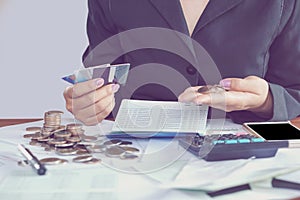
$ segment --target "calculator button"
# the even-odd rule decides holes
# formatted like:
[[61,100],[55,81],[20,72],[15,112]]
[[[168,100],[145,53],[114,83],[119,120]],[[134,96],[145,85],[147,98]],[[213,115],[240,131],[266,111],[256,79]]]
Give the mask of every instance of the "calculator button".
[[234,144],[238,143],[238,141],[233,139],[229,140],[225,140],[225,144]]
[[262,142],[266,141],[262,138],[252,138],[252,140],[251,138],[252,142]]
[[241,143],[250,143],[250,139],[239,139],[238,142]]

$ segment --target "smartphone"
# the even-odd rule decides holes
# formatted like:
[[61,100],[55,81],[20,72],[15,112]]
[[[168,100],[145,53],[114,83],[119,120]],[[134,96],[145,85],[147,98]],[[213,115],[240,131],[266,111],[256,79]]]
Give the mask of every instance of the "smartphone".
[[284,121],[286,122],[256,122],[244,123],[243,125],[245,129],[259,137],[261,137],[268,141],[275,141],[288,140],[289,142],[289,147],[300,147],[300,129],[295,126],[288,121]]

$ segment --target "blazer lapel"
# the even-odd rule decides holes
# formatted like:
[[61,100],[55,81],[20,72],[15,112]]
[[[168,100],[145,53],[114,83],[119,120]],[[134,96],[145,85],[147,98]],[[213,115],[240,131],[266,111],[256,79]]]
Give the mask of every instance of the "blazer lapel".
[[172,29],[183,33],[189,35],[189,34],[185,20],[181,7],[179,0],[149,0],[158,11],[163,18],[165,19],[168,24]]
[[242,2],[244,0],[210,0],[210,1],[207,6],[207,7],[200,18],[193,32],[193,35],[197,33],[197,32],[215,19],[227,12]]

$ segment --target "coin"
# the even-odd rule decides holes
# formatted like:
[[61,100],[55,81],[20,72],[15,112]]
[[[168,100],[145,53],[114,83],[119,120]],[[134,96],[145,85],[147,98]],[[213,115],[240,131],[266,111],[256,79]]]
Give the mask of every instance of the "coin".
[[136,148],[132,147],[126,147],[128,146],[124,147],[121,147],[124,151],[129,152],[133,152],[131,153],[135,152],[139,152],[140,150]]
[[40,132],[41,131],[41,127],[28,127],[27,126],[26,131],[31,132]]
[[76,143],[81,141],[80,137],[74,136],[72,136],[65,139],[69,142],[71,142]]
[[86,150],[87,149],[83,150],[85,149],[79,149],[81,150],[77,150],[76,155],[83,155],[90,154],[90,151]]
[[66,143],[60,144],[55,144],[55,147],[58,148],[63,148],[72,147],[76,144],[75,143],[67,142]]
[[71,155],[75,155],[77,151],[76,149],[72,148],[63,148],[59,149],[56,149],[56,153],[60,155],[66,156]]
[[101,153],[105,151],[106,150],[106,146],[104,145],[93,145],[95,146],[91,146],[87,147],[89,151],[93,152],[94,153]]
[[97,137],[93,136],[82,135],[80,136],[81,140],[82,140],[86,142],[92,142],[97,140]]
[[214,93],[224,92],[225,90],[222,86],[218,85],[205,85],[207,86],[203,86],[198,89],[198,92],[203,94]]
[[90,161],[94,158],[90,155],[86,155],[84,156],[80,156],[73,158],[73,162],[80,163]]
[[129,159],[133,159],[138,158],[138,155],[131,153],[127,152],[123,152],[125,153],[120,154],[120,159],[125,160]]
[[117,146],[112,146],[108,148],[107,148],[105,152],[105,155],[109,157],[118,157],[123,153],[126,151],[121,148]]
[[71,133],[70,133],[66,131],[58,131],[60,132],[55,132],[54,135],[56,138],[66,138],[71,136]]
[[41,163],[47,165],[54,165],[63,164],[68,162],[67,160],[53,157],[49,157],[51,158],[45,158],[40,160]]
[[29,143],[29,145],[34,146],[41,146],[41,143],[35,140],[31,140]]
[[67,142],[67,141],[62,138],[54,138],[56,139],[52,139],[48,141],[48,144],[52,145],[63,144]]
[[36,133],[32,133],[30,134],[24,134],[23,137],[26,138],[32,138],[38,135]]
[[38,138],[37,141],[40,142],[47,142],[52,138],[46,137],[41,137],[43,138]]
[[118,145],[123,146],[132,145],[132,142],[130,141],[120,141],[122,142]]
[[64,112],[59,110],[51,110],[53,111],[48,111],[49,114],[64,114]]
[[92,159],[92,160],[84,162],[82,163],[87,164],[96,164],[101,162],[101,159],[93,158]]
[[122,141],[117,139],[112,139],[114,140],[109,140],[104,142],[103,144],[107,146],[112,146],[120,144]]

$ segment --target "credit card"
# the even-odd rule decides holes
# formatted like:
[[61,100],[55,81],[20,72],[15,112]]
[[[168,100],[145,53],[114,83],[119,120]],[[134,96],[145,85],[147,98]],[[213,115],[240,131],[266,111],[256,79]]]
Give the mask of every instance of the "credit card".
[[130,64],[128,63],[123,63],[125,64],[120,64],[114,65],[106,64],[77,70],[72,74],[61,78],[64,80],[72,84],[74,84],[87,81],[92,79],[99,78],[103,78],[105,83],[105,84],[112,83],[123,85],[126,83],[130,66]]

